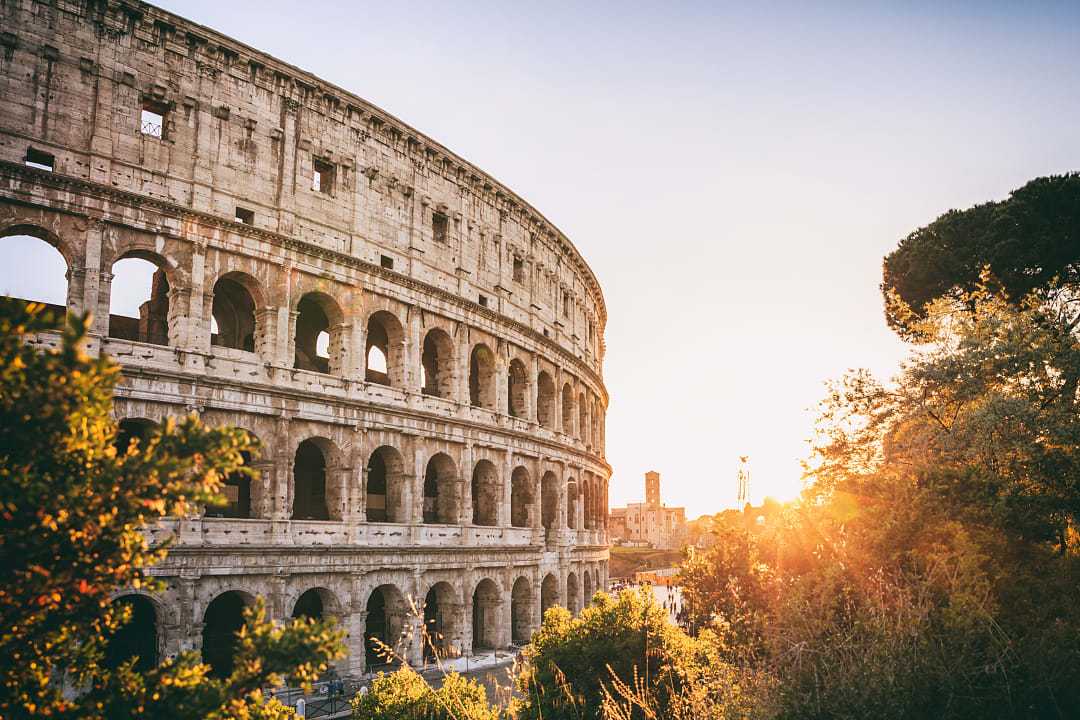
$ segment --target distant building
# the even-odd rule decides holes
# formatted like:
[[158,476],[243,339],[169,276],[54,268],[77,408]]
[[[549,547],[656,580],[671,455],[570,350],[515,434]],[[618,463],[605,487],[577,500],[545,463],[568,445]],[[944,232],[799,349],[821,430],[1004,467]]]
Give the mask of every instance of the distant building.
[[609,516],[609,532],[614,542],[629,544],[647,544],[657,548],[675,548],[681,546],[686,533],[686,516],[684,507],[666,507],[661,503],[660,476],[657,471],[650,471],[645,474],[645,503],[631,503],[624,507],[611,509]]

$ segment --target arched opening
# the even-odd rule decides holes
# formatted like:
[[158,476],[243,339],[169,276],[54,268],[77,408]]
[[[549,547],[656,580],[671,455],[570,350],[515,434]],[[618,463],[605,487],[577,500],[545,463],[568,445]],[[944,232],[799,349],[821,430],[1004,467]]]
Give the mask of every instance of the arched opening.
[[595,590],[594,590],[592,574],[588,569],[583,572],[583,587],[584,591],[583,596],[583,607],[587,606],[590,603]]
[[549,608],[559,604],[559,598],[558,581],[554,574],[547,574],[542,582],[541,589],[541,613],[546,613]]
[[438,453],[429,460],[425,473],[423,505],[423,522],[448,524],[458,522],[457,480],[458,474],[454,461],[444,453]]
[[136,658],[135,669],[140,672],[147,672],[157,664],[158,641],[157,616],[153,603],[149,598],[139,595],[125,595],[114,599],[113,604],[119,608],[124,607],[130,608],[131,615],[129,621],[117,629],[108,639],[104,654],[104,667],[114,669],[132,658]]
[[532,482],[527,470],[523,465],[514,469],[511,479],[511,526],[516,527],[530,527],[530,509],[533,503],[533,496]]
[[255,315],[256,305],[248,286],[254,284],[253,280],[240,273],[228,273],[220,278],[213,287],[211,345],[251,352],[255,351],[256,320]]
[[434,328],[426,334],[423,343],[421,377],[423,394],[448,399],[453,397],[454,379],[454,345],[449,335],[444,331],[438,328]]
[[580,611],[581,605],[578,581],[577,575],[571,571],[567,577],[567,608],[575,615]]
[[469,387],[471,405],[492,410],[496,409],[496,389],[495,384],[496,371],[495,354],[483,343],[474,346],[470,358]]
[[578,435],[579,439],[588,444],[590,439],[589,420],[587,400],[585,394],[581,393],[578,398],[579,406],[579,420]]
[[402,377],[404,366],[404,333],[399,319],[388,311],[379,311],[372,314],[367,323],[366,344],[366,363],[365,378],[367,382],[402,388],[404,384]]
[[[234,518],[251,518],[251,478],[245,473],[241,471],[235,471],[225,476],[222,487],[222,494],[225,499],[225,505],[207,506],[205,513],[205,517]],[[247,451],[242,451],[243,465],[250,466],[252,455]]]
[[394,664],[398,661],[393,653],[398,652],[402,634],[405,609],[405,603],[401,593],[395,586],[387,584],[378,587],[370,595],[366,605],[365,652],[366,667],[369,672],[374,668]]
[[424,656],[427,661],[457,657],[461,654],[460,642],[462,605],[457,601],[457,594],[448,582],[440,582],[433,585],[426,595],[424,605]]
[[157,345],[169,345],[169,300],[170,286],[164,269],[165,261],[158,255],[142,251],[127,253],[113,264],[110,301],[109,337]]
[[[56,247],[44,240],[30,235],[14,234],[1,238],[0,245],[3,250],[0,266],[0,295],[45,304],[62,320],[67,308],[68,284],[67,278],[68,268],[66,260]],[[34,272],[26,272],[31,267]]]
[[295,455],[293,475],[294,479],[294,494],[292,520],[328,520],[329,516],[326,498],[326,460],[323,450],[315,440],[307,439],[300,443]]
[[507,410],[508,414],[514,417],[525,418],[527,414],[528,376],[524,364],[516,358],[511,360],[508,371],[507,398],[508,405]]
[[567,483],[566,522],[566,527],[572,530],[576,529],[576,524],[578,508],[578,498],[577,483],[571,478]]
[[132,443],[137,443],[136,447],[140,449],[145,448],[147,441],[159,426],[153,421],[142,418],[125,418],[118,423],[118,427],[114,442],[117,452],[122,454],[128,452]]
[[473,473],[471,486],[473,511],[472,516],[473,525],[492,526],[498,524],[499,483],[497,471],[493,463],[487,460],[481,460],[476,463]]
[[537,376],[537,421],[543,428],[555,428],[555,386],[551,376],[546,371],[541,371]]
[[533,597],[528,579],[522,576],[517,579],[513,586],[511,596],[511,623],[512,643],[517,646],[522,646],[528,643],[531,637],[532,631]]
[[562,432],[569,435],[573,435],[574,411],[574,401],[573,392],[570,382],[563,385],[562,394]]
[[338,370],[339,359],[341,313],[334,301],[324,294],[311,292],[304,295],[298,303],[295,330],[294,368],[327,374]]
[[332,606],[332,597],[328,591],[322,588],[311,588],[300,595],[295,604],[291,614],[291,618],[306,618],[314,620],[321,620],[329,616]]
[[477,585],[473,595],[473,651],[493,650],[497,647],[497,641],[498,610],[500,601],[498,588],[492,580],[485,578]]
[[402,504],[403,472],[404,466],[402,457],[397,450],[389,446],[381,446],[372,453],[367,468],[366,497],[366,517],[369,522],[405,522]]
[[558,480],[556,476],[553,472],[549,471],[542,476],[541,486],[542,506],[542,523],[545,529],[550,530],[554,529],[558,512],[559,495]]
[[243,625],[243,612],[251,599],[238,591],[229,591],[220,595],[209,604],[204,615],[202,639],[202,661],[210,666],[210,676],[224,678],[232,674],[237,640],[237,633]]

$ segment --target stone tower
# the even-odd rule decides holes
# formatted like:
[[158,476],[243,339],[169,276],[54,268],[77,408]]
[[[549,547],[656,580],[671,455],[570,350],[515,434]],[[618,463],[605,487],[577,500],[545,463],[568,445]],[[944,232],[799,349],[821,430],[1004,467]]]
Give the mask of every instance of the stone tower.
[[646,504],[650,509],[655,509],[661,507],[660,492],[660,476],[658,472],[654,471],[648,471],[645,475],[645,498]]

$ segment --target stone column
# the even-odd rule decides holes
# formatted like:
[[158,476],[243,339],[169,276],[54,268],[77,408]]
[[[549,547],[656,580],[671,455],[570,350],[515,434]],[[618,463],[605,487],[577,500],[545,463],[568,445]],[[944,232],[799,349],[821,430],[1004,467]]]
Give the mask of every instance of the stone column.
[[466,585],[464,594],[462,630],[461,634],[462,640],[461,651],[463,656],[471,656],[473,652],[473,594],[467,589],[471,583]]
[[538,356],[533,352],[530,356],[530,362],[527,363],[527,375],[526,410],[524,419],[530,422],[534,423],[538,422],[537,407],[537,396],[538,386],[537,382],[538,372]]
[[109,336],[111,291],[111,285],[114,275],[108,271],[101,271],[98,276],[98,293],[91,330],[96,335],[103,338]]
[[461,469],[462,485],[462,496],[460,515],[462,525],[471,525],[473,521],[472,481],[472,477],[474,462],[474,453],[472,444],[470,443],[465,445],[462,455],[462,465]]
[[420,321],[420,310],[412,306],[408,314],[407,325],[404,329],[406,343],[405,352],[405,367],[406,391],[419,394],[421,390],[420,370],[421,366],[422,344]]
[[291,617],[291,612],[292,608],[286,607],[287,599],[286,584],[287,586],[287,578],[284,574],[275,575],[270,578],[270,591],[267,604],[268,615],[270,620],[284,621]]
[[295,357],[296,349],[295,342],[297,321],[300,314],[298,310],[288,310],[286,315],[287,323],[286,330],[282,339],[285,342],[278,342],[282,347],[282,355],[278,358],[278,362],[284,367],[289,368],[293,368],[295,364]]

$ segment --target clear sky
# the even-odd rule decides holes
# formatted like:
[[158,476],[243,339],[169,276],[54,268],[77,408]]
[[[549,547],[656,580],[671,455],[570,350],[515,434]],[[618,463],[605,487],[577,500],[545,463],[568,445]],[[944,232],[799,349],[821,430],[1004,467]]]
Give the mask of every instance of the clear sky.
[[611,505],[642,499],[644,471],[659,470],[667,504],[686,505],[692,517],[733,503],[737,457],[752,456],[752,496],[791,497],[801,487],[800,466],[823,381],[856,366],[890,375],[904,349],[885,327],[879,290],[881,259],[904,235],[950,208],[1002,197],[1032,177],[1080,168],[1080,3],[836,3],[812,10],[807,3],[471,2],[337,2],[169,0],[158,4],[227,34],[359,94],[444,144],[516,190],[572,238],[601,281],[609,312],[605,377],[611,395],[606,450],[614,471]]

